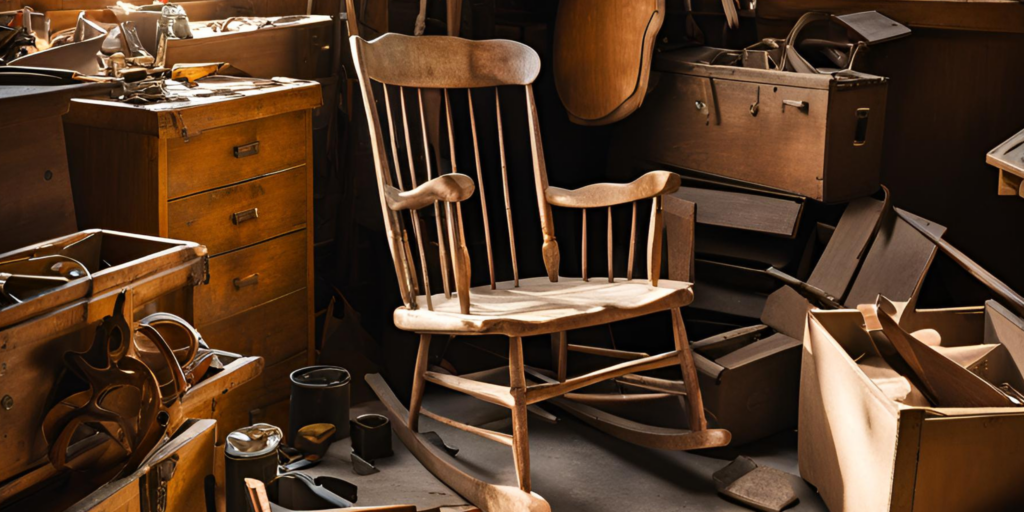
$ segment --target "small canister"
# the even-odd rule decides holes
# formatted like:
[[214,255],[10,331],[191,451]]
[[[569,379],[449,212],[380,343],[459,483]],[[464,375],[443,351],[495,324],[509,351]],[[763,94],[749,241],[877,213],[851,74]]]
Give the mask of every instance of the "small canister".
[[389,419],[385,416],[378,414],[364,414],[357,417],[352,423],[352,448],[354,453],[366,461],[371,461],[393,455],[391,440],[392,435]]
[[349,420],[350,398],[350,373],[342,367],[324,365],[302,368],[291,373],[291,391],[288,442],[294,443],[299,429],[305,426],[318,423],[329,423],[336,427],[334,438],[335,441],[348,437],[350,432]]
[[233,431],[226,437],[225,456],[225,487],[227,512],[246,512],[250,509],[247,503],[247,494],[244,482],[246,478],[258,479],[266,484],[276,477],[279,461],[277,451],[283,437],[282,430],[275,426],[261,423]]

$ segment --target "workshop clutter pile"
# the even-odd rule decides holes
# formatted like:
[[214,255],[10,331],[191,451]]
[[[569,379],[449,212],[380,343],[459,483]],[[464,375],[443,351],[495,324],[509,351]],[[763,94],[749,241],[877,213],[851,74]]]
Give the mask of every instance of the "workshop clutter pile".
[[[626,449],[671,451],[658,464],[692,464],[693,471],[649,480],[721,505],[780,511],[798,504],[838,511],[1001,510],[1024,499],[1024,298],[978,262],[989,259],[947,241],[949,217],[924,218],[886,186],[885,161],[903,148],[882,146],[900,90],[871,60],[921,33],[884,12],[796,12],[775,38],[752,31],[758,2],[746,0],[560,0],[551,7],[516,1],[446,2],[201,0],[44,11],[29,6],[0,13],[0,196],[0,511],[268,512],[310,510],[416,511],[407,496],[485,510],[551,510],[544,493],[559,488],[551,503],[616,489],[580,489],[582,469],[562,470],[574,451],[530,458],[530,426],[540,449],[580,451],[594,445],[622,459]],[[998,171],[998,195],[1024,197],[1023,131],[981,156]],[[576,154],[580,142],[602,141],[611,183],[597,183],[565,164],[598,159]],[[470,439],[498,445],[507,471]],[[573,429],[594,427],[593,437],[563,442]]]

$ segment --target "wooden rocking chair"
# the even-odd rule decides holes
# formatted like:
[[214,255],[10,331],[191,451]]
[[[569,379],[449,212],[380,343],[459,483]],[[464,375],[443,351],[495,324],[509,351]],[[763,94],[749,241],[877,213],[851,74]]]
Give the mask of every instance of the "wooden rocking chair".
[[[526,406],[554,398],[572,406],[567,408],[607,432],[640,445],[675,450],[685,450],[724,446],[731,440],[728,430],[707,429],[697,376],[679,308],[692,302],[691,283],[660,280],[663,217],[661,197],[679,189],[680,177],[672,172],[654,171],[629,184],[598,184],[572,190],[549,187],[532,84],[540,69],[540,58],[530,47],[506,40],[473,41],[450,37],[412,37],[389,33],[369,42],[353,35],[351,45],[368,117],[383,217],[404,305],[394,312],[394,322],[401,329],[421,334],[410,405],[407,412],[378,374],[366,378],[389,410],[400,438],[432,473],[483,510],[550,510],[546,502],[531,490]],[[542,254],[547,276],[520,279],[516,258],[499,87],[523,86],[542,238]],[[587,276],[585,229],[583,278],[559,277],[559,251],[554,232],[552,206],[576,209],[585,209],[603,208],[632,204],[632,227],[627,276],[614,278],[609,236],[609,277],[598,279]],[[676,350],[653,356],[634,355],[624,362],[583,375],[568,378],[565,365],[568,347],[564,332],[667,311],[671,312]],[[682,367],[683,382],[631,376],[643,385],[678,395],[687,403],[690,431],[645,426],[559,397],[595,383],[674,365]],[[445,424],[512,447],[519,488],[485,484],[448,463],[444,452],[417,433],[420,413]],[[494,94],[498,139],[513,281],[496,282],[473,97]],[[509,387],[426,370],[430,341],[433,336],[505,335],[509,340]],[[482,429],[421,409],[427,381],[512,410],[512,435]],[[424,89],[443,96],[453,172],[435,177],[429,157],[422,159],[426,180],[418,182],[413,146],[429,147],[422,130]],[[460,203],[470,198],[479,186],[490,279],[489,285],[470,288],[470,267]],[[467,89],[477,182],[458,171],[450,90]],[[632,279],[638,202],[649,199],[653,202],[647,252],[647,280]],[[522,337],[551,334],[557,369],[547,373],[526,367],[523,358]],[[418,211],[427,208],[435,212],[442,293],[432,294],[425,231]],[[422,272],[417,275],[412,242],[405,226],[405,215],[410,217]],[[387,126],[382,124],[376,90],[381,91]],[[403,176],[403,164],[409,171],[408,189]]]

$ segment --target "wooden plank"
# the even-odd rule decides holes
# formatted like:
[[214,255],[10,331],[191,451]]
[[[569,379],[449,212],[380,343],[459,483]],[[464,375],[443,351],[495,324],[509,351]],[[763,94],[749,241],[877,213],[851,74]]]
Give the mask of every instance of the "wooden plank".
[[715,360],[716,363],[728,369],[735,369],[752,362],[769,356],[776,353],[784,351],[802,344],[802,340],[793,338],[781,333],[777,333],[738,349],[733,352]]
[[[696,206],[693,202],[681,199],[674,195],[668,195],[663,197],[663,205],[668,261],[668,276],[671,280],[687,282],[693,282],[695,274],[695,228]],[[631,234],[629,268],[627,278],[632,278],[632,266],[635,241],[635,215],[636,203],[633,203],[634,213],[632,230]]]
[[872,238],[875,233],[883,211],[884,202],[869,198],[864,198],[850,203],[844,212],[823,253],[807,281],[811,285],[815,286],[840,299],[844,296]]
[[[0,253],[54,237],[73,233],[77,227],[62,124],[58,112],[53,115],[42,119],[26,118],[22,121],[11,123],[12,119],[5,114],[3,124],[5,152],[3,168],[0,172],[0,190],[7,191],[0,205]],[[26,102],[36,104],[39,99],[33,100],[31,96]]]
[[769,296],[766,302],[760,318],[762,322],[779,332],[795,338],[802,339],[806,322],[806,314],[812,307],[809,301],[792,288],[788,286],[783,286]]
[[683,187],[672,196],[697,203],[696,223],[771,234],[793,238],[795,236],[804,205],[803,201],[738,192],[720,190]]
[[[843,303],[849,307],[855,307],[861,304],[874,304],[879,294],[883,295],[893,301],[902,302],[910,300],[916,293],[937,251],[935,245],[907,223],[893,215],[883,223],[847,296]],[[939,236],[946,231],[944,226],[921,219],[922,223],[928,227],[929,231]]]

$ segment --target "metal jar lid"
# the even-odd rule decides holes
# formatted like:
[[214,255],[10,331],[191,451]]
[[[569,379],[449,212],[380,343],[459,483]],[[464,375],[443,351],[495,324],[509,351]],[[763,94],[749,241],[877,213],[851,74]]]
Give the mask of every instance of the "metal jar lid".
[[290,374],[291,381],[296,385],[307,388],[333,388],[342,386],[348,384],[351,379],[349,372],[345,369],[337,366],[323,365],[317,365],[303,368],[296,370]]
[[259,423],[251,426],[240,428],[227,435],[225,449],[226,455],[235,458],[253,458],[262,456],[276,451],[283,438],[283,433],[281,429],[275,426],[263,423]]

